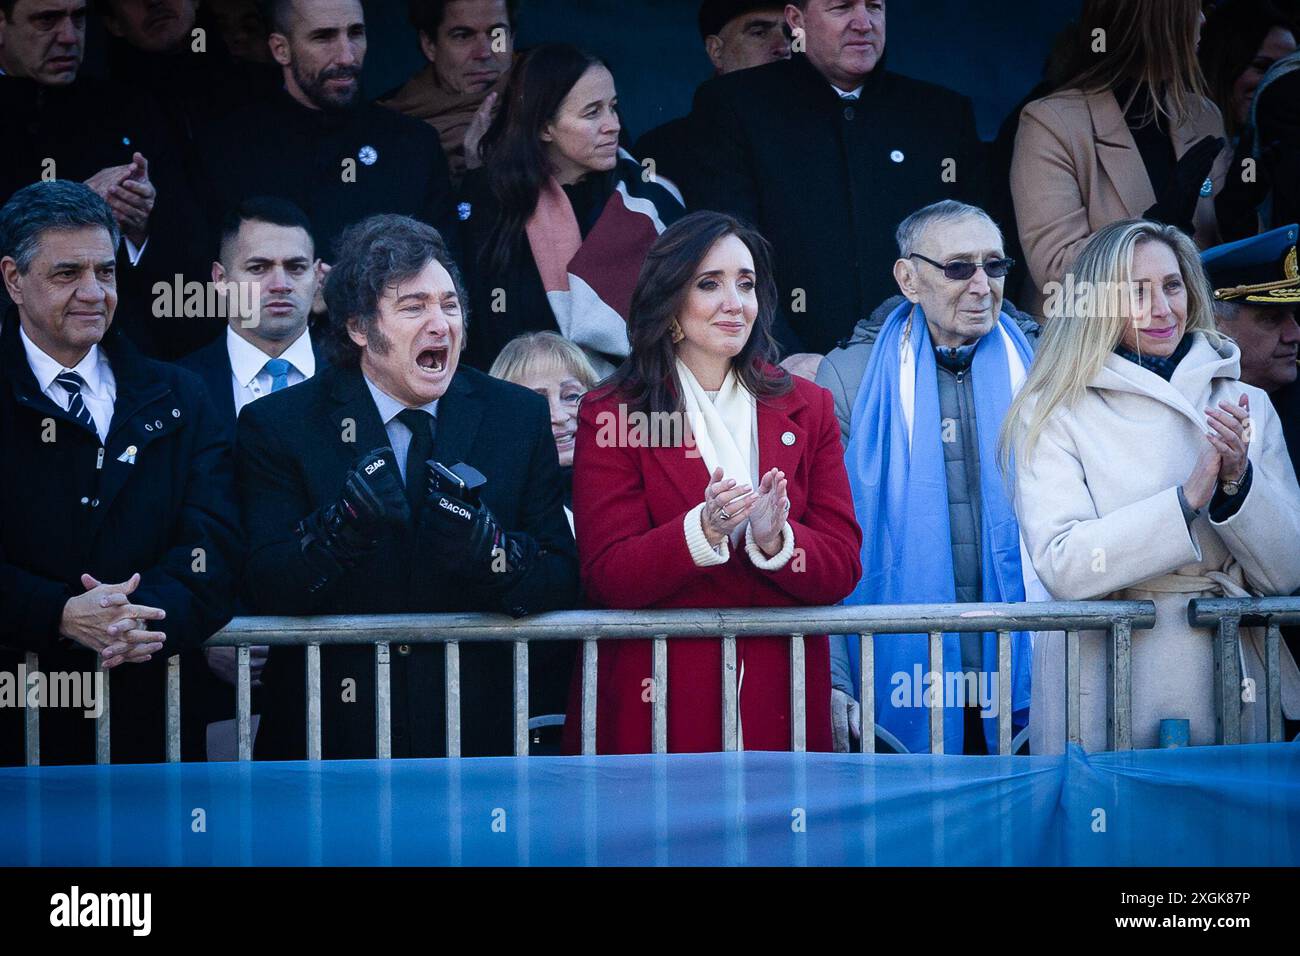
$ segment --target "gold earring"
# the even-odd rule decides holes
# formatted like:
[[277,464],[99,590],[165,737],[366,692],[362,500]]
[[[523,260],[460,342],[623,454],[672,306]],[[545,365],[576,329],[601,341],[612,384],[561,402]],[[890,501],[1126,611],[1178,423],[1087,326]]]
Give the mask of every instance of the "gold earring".
[[673,344],[677,344],[686,337],[678,321],[675,318],[670,325],[670,336]]

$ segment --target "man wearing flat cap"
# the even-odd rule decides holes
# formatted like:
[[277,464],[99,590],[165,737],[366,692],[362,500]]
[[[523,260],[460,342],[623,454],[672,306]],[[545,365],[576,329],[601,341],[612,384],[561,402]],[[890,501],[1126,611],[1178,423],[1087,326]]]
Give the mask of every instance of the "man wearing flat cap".
[[1300,470],[1300,389],[1297,385],[1297,361],[1300,344],[1300,327],[1297,323],[1297,307],[1300,303],[1300,268],[1297,263],[1297,224],[1292,224],[1256,236],[1207,249],[1201,258],[1214,291],[1216,321],[1219,331],[1235,340],[1241,351],[1241,380],[1268,392],[1280,416],[1293,464]]

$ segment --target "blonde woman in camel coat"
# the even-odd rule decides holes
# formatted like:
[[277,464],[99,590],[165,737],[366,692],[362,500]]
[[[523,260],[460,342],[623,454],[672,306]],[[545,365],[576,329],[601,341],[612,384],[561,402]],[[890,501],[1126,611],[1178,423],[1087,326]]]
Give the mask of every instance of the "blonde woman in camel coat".
[[[1215,742],[1212,631],[1188,626],[1187,605],[1191,598],[1289,594],[1300,588],[1300,491],[1276,415],[1265,392],[1240,382],[1237,345],[1214,333],[1210,292],[1193,242],[1175,228],[1130,220],[1105,227],[1083,248],[1075,267],[1075,287],[1125,292],[1118,300],[1063,303],[1061,317],[1045,327],[1034,364],[1004,426],[1003,447],[1014,459],[1014,501],[1020,528],[1035,571],[1057,600],[1116,599],[1152,600],[1158,609],[1155,628],[1132,633],[1133,745],[1140,748],[1156,747],[1161,718],[1188,718],[1193,745]],[[1064,637],[1059,633],[1040,635],[1035,647],[1030,737],[1034,753],[1062,752],[1065,740]],[[1081,718],[1085,749],[1106,750],[1106,633],[1081,634]],[[1245,627],[1242,632],[1243,674],[1259,689],[1254,703],[1241,702],[1243,741],[1264,739],[1263,634]],[[1283,709],[1288,717],[1300,717],[1300,672],[1283,646]]]

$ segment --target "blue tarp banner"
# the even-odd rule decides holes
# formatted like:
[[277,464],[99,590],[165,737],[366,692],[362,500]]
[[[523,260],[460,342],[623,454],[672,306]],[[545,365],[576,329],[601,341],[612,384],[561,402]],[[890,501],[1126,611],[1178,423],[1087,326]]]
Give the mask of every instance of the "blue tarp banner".
[[767,865],[883,865],[1300,866],[1300,747],[1292,743],[1095,754],[1072,748],[1060,757],[1016,757],[755,753],[654,756],[185,764],[0,770],[0,865],[84,866],[325,865]]

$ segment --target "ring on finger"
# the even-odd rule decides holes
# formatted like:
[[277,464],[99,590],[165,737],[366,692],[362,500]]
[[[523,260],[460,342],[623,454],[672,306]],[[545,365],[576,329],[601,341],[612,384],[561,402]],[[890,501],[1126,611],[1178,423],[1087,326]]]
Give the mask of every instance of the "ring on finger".
[[725,508],[720,508],[719,513],[720,517],[725,521],[731,520],[731,514],[726,511]]

